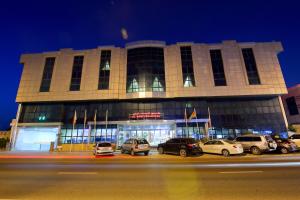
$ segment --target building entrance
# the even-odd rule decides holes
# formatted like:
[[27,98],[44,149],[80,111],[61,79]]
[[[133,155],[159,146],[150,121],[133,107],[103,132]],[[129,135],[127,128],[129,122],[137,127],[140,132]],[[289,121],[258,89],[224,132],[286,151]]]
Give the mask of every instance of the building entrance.
[[162,143],[171,138],[174,137],[176,133],[175,128],[176,127],[175,122],[163,120],[163,121],[156,122],[158,121],[150,121],[146,120],[144,121],[134,122],[130,122],[126,124],[119,125],[118,127],[119,133],[118,131],[118,136],[117,145],[120,146],[128,139],[131,138],[143,138],[147,140],[153,148],[154,147],[156,146],[160,143]]

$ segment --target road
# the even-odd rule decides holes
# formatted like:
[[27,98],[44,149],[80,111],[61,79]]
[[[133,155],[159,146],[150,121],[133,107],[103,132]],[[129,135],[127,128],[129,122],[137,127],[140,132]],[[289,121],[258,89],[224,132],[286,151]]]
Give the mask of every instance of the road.
[[300,156],[270,158],[264,157],[260,159],[239,157],[227,158],[219,157],[218,159],[197,157],[193,158],[182,158],[174,156],[166,156],[159,158],[139,156],[133,158],[124,156],[120,158],[110,157],[104,157],[93,159],[0,159],[0,199],[73,199],[120,199],[124,200],[131,199],[141,200],[178,199],[220,200],[249,199],[253,200],[270,199],[274,200],[281,199],[300,199]]

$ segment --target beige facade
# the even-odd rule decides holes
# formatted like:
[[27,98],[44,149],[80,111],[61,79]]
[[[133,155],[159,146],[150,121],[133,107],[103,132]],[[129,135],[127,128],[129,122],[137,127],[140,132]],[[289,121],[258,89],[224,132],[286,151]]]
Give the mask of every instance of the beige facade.
[[[22,54],[20,62],[24,65],[21,79],[17,95],[16,101],[20,103],[28,102],[65,101],[88,100],[142,98],[149,97],[161,97],[165,98],[186,97],[240,96],[255,95],[279,95],[288,93],[277,56],[283,49],[280,42],[253,43],[238,43],[235,41],[224,41],[218,44],[179,43],[166,46],[164,42],[152,41],[143,41],[133,43],[127,44],[125,48],[110,46],[102,46],[95,49],[83,50],[62,49],[56,52],[48,52],[36,54]],[[126,93],[126,71],[127,49],[142,46],[159,46],[164,48],[166,92],[152,92]],[[192,49],[195,81],[195,87],[183,88],[182,71],[180,52],[180,46],[191,45]],[[214,86],[213,76],[211,62],[209,54],[209,49],[221,49],[223,60],[227,86]],[[98,90],[98,81],[101,50],[111,50],[112,54],[110,75],[109,90]],[[249,85],[246,70],[241,51],[241,48],[253,48],[261,84],[259,85]],[[81,82],[80,91],[69,91],[72,70],[73,58],[75,55],[83,55],[84,59]],[[50,92],[39,92],[46,57],[56,57],[50,89]]]

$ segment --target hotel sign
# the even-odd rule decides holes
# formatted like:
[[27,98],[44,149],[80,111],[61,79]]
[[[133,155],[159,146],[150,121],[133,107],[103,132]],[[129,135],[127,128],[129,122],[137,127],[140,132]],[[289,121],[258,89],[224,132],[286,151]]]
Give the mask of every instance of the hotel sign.
[[163,115],[161,114],[163,113],[157,112],[147,112],[143,113],[137,112],[139,113],[135,113],[129,114],[129,119],[135,120],[150,119],[161,119]]

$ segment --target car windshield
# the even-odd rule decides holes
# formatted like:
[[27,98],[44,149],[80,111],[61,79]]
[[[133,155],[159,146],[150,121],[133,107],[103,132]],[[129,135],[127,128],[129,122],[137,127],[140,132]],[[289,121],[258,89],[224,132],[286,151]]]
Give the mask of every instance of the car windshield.
[[98,147],[111,147],[111,143],[100,143],[99,142]]
[[148,144],[147,140],[143,139],[139,139],[141,140],[137,140],[137,144]]
[[224,142],[231,144],[235,144],[236,143],[230,140],[224,140]]

